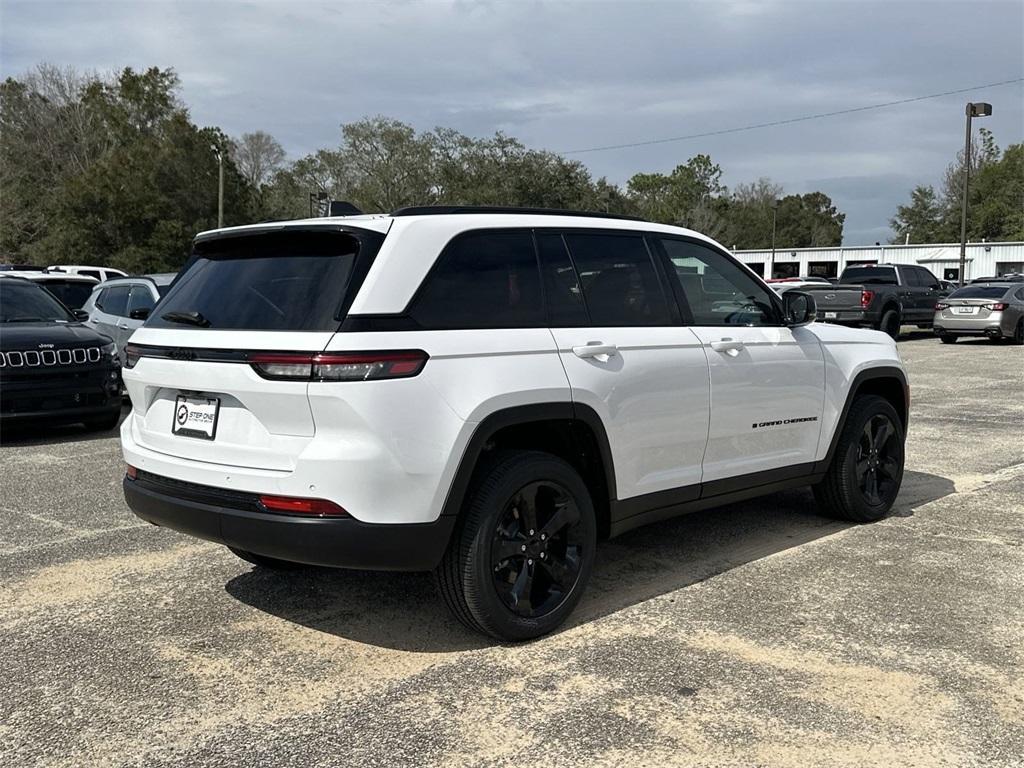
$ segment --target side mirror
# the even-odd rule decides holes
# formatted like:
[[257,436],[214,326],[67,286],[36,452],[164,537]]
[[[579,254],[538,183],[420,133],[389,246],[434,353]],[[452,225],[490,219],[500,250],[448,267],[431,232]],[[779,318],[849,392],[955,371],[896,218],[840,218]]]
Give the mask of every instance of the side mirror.
[[790,290],[782,293],[783,313],[784,324],[790,327],[797,327],[806,325],[816,320],[816,302],[811,294],[795,290]]
[[89,316],[88,312],[80,308],[72,310],[72,313],[76,320],[80,321],[84,321],[88,320]]
[[151,308],[137,308],[130,311],[129,317],[132,319],[141,320],[146,320],[149,316],[151,312]]

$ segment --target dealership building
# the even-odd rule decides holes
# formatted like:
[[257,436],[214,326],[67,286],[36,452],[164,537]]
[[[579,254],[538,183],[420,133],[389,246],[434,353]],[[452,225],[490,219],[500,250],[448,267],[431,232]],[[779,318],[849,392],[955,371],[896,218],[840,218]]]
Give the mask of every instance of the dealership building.
[[[885,245],[791,249],[777,248],[773,256],[771,250],[736,250],[735,255],[755,271],[765,277],[778,278],[804,276],[837,277],[846,266],[857,264],[902,264],[919,265],[927,268],[940,279],[959,281],[960,244]],[[966,250],[966,279],[1015,273],[1024,273],[1024,242],[980,242],[968,244]]]

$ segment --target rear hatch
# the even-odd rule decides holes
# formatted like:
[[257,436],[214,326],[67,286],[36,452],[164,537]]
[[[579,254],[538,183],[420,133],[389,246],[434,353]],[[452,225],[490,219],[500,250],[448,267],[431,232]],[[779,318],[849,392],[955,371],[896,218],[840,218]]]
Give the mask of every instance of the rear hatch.
[[123,377],[133,404],[131,430],[137,445],[167,455],[239,467],[288,471],[315,430],[308,397],[308,381],[276,379],[250,363],[262,353],[321,353],[339,326],[383,240],[387,220],[374,220],[375,230],[351,227],[279,228],[251,231],[199,240],[188,263],[155,312],[130,340]]
[[864,287],[860,285],[805,285],[798,289],[803,292],[811,293],[814,297],[819,312],[830,311],[859,310],[863,308],[861,303]]

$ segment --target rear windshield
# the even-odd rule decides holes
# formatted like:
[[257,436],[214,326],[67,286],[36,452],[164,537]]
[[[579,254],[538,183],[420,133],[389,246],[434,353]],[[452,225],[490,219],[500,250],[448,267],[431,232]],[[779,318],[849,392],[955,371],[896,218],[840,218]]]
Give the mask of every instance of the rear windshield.
[[897,284],[895,269],[888,267],[857,267],[859,268],[845,269],[839,281],[843,283],[863,283],[886,284]]
[[182,275],[147,322],[147,327],[161,327],[293,331],[333,331],[337,329],[344,309],[358,287],[353,279],[356,274],[363,274],[384,237],[376,233],[290,231],[242,236],[198,243]]
[[74,309],[81,308],[89,297],[95,284],[90,282],[78,281],[49,280],[40,282],[42,286],[56,297],[69,308]]
[[961,288],[950,294],[949,298],[965,299],[976,298],[999,298],[1008,292],[1008,286],[995,286],[973,285]]

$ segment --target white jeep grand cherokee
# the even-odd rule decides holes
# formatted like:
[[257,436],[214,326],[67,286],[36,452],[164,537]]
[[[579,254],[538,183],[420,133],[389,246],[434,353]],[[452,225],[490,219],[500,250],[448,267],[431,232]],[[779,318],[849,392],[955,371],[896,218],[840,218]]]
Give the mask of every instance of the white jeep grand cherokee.
[[535,637],[558,627],[579,600],[594,564],[596,541],[669,516],[798,486],[812,486],[822,512],[857,522],[878,520],[892,507],[902,479],[909,399],[907,381],[893,340],[883,333],[814,323],[814,300],[795,290],[779,296],[717,243],[693,231],[631,219],[553,211],[437,207],[218,230],[197,236],[192,257],[162,303],[129,343],[123,375],[134,409],[122,427],[126,500],[140,518],[225,545],[244,559],[264,568],[299,563],[369,569],[434,570],[443,599],[469,627],[510,641]]

